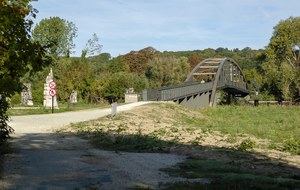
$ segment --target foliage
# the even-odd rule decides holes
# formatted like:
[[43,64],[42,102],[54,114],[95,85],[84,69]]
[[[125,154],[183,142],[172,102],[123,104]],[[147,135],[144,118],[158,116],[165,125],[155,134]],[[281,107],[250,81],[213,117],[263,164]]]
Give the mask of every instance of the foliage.
[[250,149],[250,150],[254,148],[256,144],[255,141],[249,140],[251,139],[246,139],[245,141],[244,139],[238,147],[237,146],[238,150],[242,151],[242,152]]
[[100,75],[100,73],[106,72],[107,68],[111,58],[111,55],[108,53],[102,53],[96,56],[87,57],[88,63],[89,64],[91,69],[96,75]]
[[11,105],[17,105],[21,103],[21,97],[20,93],[15,93],[11,98]]
[[269,44],[266,48],[264,53],[260,55],[257,59],[263,63],[259,66],[260,71],[265,77],[270,88],[271,88],[270,92],[274,93],[278,97],[282,99],[296,100],[300,101],[300,50],[299,52],[300,44],[300,17],[290,17],[285,20],[281,20],[274,28],[273,35],[270,40]]
[[150,87],[153,88],[157,87],[174,85],[181,84],[183,83],[186,77],[190,71],[190,66],[188,63],[188,59],[185,57],[181,57],[178,59],[174,57],[169,57],[171,58],[155,58],[149,61],[146,68],[145,74],[149,79]]
[[149,61],[145,70],[145,75],[149,80],[149,84],[151,88],[157,88],[162,86],[164,75],[162,64],[162,59],[156,57],[150,60]]
[[56,58],[58,56],[64,56],[69,57],[69,54],[75,53],[74,52],[70,50],[75,47],[75,44],[73,44],[73,40],[76,36],[77,37],[76,33],[78,29],[77,28],[74,23],[68,21],[64,19],[62,19],[58,17],[51,17],[48,19],[46,18],[41,20],[35,27],[33,31],[32,32],[32,36],[34,40],[34,41],[38,42],[44,46],[50,44],[48,43],[53,43],[54,45],[48,48],[47,49],[47,53],[52,56]]
[[123,56],[123,61],[124,61],[129,65],[130,69],[131,72],[141,74],[144,72],[147,65],[148,61],[159,55],[153,47],[148,47],[136,52],[137,51],[132,51],[129,53]]
[[300,145],[299,141],[296,141],[295,139],[291,137],[291,138],[288,139],[283,141],[283,149],[286,151],[291,152],[291,153],[300,155]]
[[0,141],[1,143],[5,141],[12,129],[7,124],[7,117],[6,112],[8,108],[8,104],[5,97],[10,97],[16,92],[21,92],[23,86],[20,81],[20,78],[30,71],[32,73],[36,72],[50,63],[49,57],[45,55],[46,51],[44,47],[37,42],[32,42],[31,39],[30,32],[32,24],[31,16],[35,18],[36,10],[31,7],[28,0],[20,1],[16,2],[16,1],[11,2],[6,0],[1,0],[0,7],[0,80],[0,94],[2,95],[0,109]]
[[[179,58],[183,56],[188,58],[189,60],[190,65],[193,61],[193,65],[191,65],[191,68],[195,68],[193,67],[200,63],[200,58],[196,56],[201,56],[203,60],[207,58],[222,58],[229,57],[235,60],[239,65],[242,69],[246,69],[250,70],[253,69],[260,63],[256,58],[257,55],[263,52],[263,50],[254,50],[249,47],[245,47],[244,49],[240,50],[236,48],[232,50],[228,50],[227,48],[224,48],[220,47],[215,50],[216,49],[208,48],[203,50],[183,51],[171,52],[165,51],[161,53],[161,57],[170,57],[175,56],[173,57]],[[198,60],[194,61],[193,60],[197,58],[199,58],[199,63]]]
[[123,60],[122,56],[118,56],[118,57],[111,59],[108,65],[108,66],[107,70],[111,73],[124,72],[129,72],[129,67]]
[[99,39],[95,33],[94,34],[92,39],[89,39],[84,48],[82,51],[82,57],[86,57],[88,55],[94,55],[95,51],[98,54],[100,54],[102,47],[102,45],[98,44],[97,43]]
[[206,59],[204,58],[199,55],[194,55],[188,58],[188,63],[189,63],[191,68],[193,69],[194,68],[201,62]]
[[[0,98],[0,149],[4,143],[9,136],[10,133],[13,132],[13,129],[7,124],[8,120],[7,109],[8,111],[9,105],[7,101],[6,102],[6,97],[3,95],[1,95]],[[1,149],[0,152],[1,154]]]
[[115,73],[111,75],[110,79],[108,84],[104,90],[104,97],[111,102],[116,101],[120,99],[124,99],[124,95],[126,87],[127,88],[129,88],[129,74],[118,72],[120,73]]

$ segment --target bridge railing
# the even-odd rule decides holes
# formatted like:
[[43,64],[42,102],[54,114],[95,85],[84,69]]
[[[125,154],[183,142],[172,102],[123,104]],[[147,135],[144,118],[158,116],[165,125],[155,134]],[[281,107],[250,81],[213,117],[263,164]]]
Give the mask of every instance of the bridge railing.
[[[213,86],[213,81],[204,83],[193,81],[195,82],[187,82],[183,84],[179,85],[164,87],[148,89],[143,90],[142,95],[143,93],[143,101],[162,101],[173,100],[182,98],[204,92],[211,91]],[[217,88],[221,88],[225,86],[232,88],[238,88],[242,90],[247,91],[246,86],[240,83],[226,79],[224,80],[219,80],[217,86]]]
[[198,82],[188,82],[183,84],[174,86],[164,87],[151,89],[147,89],[143,90],[142,95],[143,93],[143,101],[149,101],[154,100],[161,101],[172,100],[176,99],[181,98],[199,93],[208,91],[212,89],[213,82],[208,82],[204,83]]
[[218,83],[217,87],[228,86],[234,87],[237,88],[244,90],[248,90],[247,89],[245,84],[242,84],[238,82],[233,81],[226,79],[228,80],[224,79],[226,80],[219,80]]
[[186,85],[181,87],[164,89],[160,91],[161,93],[161,100],[172,100],[176,99],[181,98],[199,93],[208,91],[212,88],[213,82],[209,82],[205,83],[199,83],[190,85]]

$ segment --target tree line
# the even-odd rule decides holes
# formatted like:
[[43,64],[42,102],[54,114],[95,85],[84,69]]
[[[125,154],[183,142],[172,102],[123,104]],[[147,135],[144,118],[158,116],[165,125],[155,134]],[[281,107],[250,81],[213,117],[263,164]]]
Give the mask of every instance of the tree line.
[[[54,79],[57,84],[57,99],[61,102],[67,102],[70,95],[73,90],[78,90],[79,99],[87,103],[93,103],[96,97],[110,102],[114,100],[124,99],[124,93],[126,88],[134,87],[135,92],[141,93],[143,89],[181,84],[193,68],[202,61],[207,58],[231,57],[237,61],[243,69],[252,69],[256,67],[259,62],[254,58],[264,50],[253,50],[248,47],[241,50],[238,49],[230,50],[220,47],[215,50],[211,48],[201,50],[174,52],[165,51],[161,53],[151,46],[137,51],[132,51],[124,55],[112,58],[109,53],[101,53],[101,49],[102,45],[99,44],[97,35],[93,34],[92,38],[87,42],[85,47],[82,51],[81,57],[70,57],[72,50],[75,46],[72,41],[76,36],[77,27],[73,23],[57,17],[51,17],[48,19],[43,19],[35,27],[32,33],[32,40],[44,45],[48,43],[53,45],[46,48],[47,55],[52,58],[52,63],[34,75],[27,74],[20,79],[24,83],[32,83],[33,102],[37,104],[42,104],[43,100],[43,83],[51,67],[54,72]],[[19,93],[12,99],[17,103],[20,98]]]
[[[101,53],[101,49],[102,45],[98,44],[98,38],[96,34],[88,41],[85,47],[82,51],[82,57],[70,57],[71,48],[74,47],[72,40],[76,35],[77,27],[71,22],[56,17],[48,19],[44,19],[35,27],[32,34],[34,41],[40,42],[44,44],[49,41],[48,36],[51,36],[51,30],[56,30],[55,34],[52,39],[52,43],[57,44],[47,49],[48,55],[52,57],[52,63],[41,71],[33,76],[27,75],[21,79],[24,82],[30,82],[33,86],[33,94],[34,102],[41,104],[43,99],[43,83],[47,74],[51,67],[54,71],[54,78],[58,85],[57,92],[58,101],[67,102],[72,90],[77,90],[80,99],[90,104],[97,97],[110,102],[114,100],[124,99],[124,93],[126,88],[134,87],[135,92],[141,93],[143,89],[182,84],[187,76],[196,65],[207,58],[220,58],[229,57],[235,60],[242,69],[248,81],[251,91],[252,97],[258,99],[287,100],[298,101],[300,87],[297,81],[299,78],[299,49],[297,49],[299,41],[294,35],[298,28],[294,29],[292,34],[288,34],[290,30],[286,31],[287,27],[295,26],[299,27],[298,18],[291,17],[284,21],[280,21],[274,28],[273,35],[268,46],[264,49],[254,50],[249,47],[240,50],[237,48],[230,50],[227,48],[220,47],[216,49],[208,48],[203,50],[183,51],[174,52],[170,51],[159,52],[154,47],[149,47],[112,58],[109,53]],[[293,36],[294,40],[287,42],[277,35],[288,35],[284,37],[287,38]],[[50,33],[44,33],[48,27],[51,27]],[[259,92],[259,96],[254,96],[255,92]],[[65,40],[60,39],[65,35]],[[282,52],[282,47],[287,48]],[[59,35],[59,30],[63,35]]]

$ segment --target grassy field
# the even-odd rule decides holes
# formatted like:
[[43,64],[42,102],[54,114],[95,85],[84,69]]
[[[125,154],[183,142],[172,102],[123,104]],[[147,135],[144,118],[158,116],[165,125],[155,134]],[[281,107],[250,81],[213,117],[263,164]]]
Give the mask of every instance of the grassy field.
[[221,106],[214,109],[210,108],[201,109],[201,113],[206,116],[206,120],[202,123],[202,127],[213,130],[222,132],[224,134],[230,134],[230,136],[234,138],[238,135],[245,134],[254,136],[259,139],[267,139],[272,142],[268,148],[288,151],[295,154],[300,154],[300,107],[293,106],[287,107],[243,107]]
[[[9,109],[8,112],[9,116],[27,115],[40,114],[47,114],[52,113],[52,109],[47,109],[42,106],[41,107],[37,106],[27,106],[17,105],[12,107],[15,109]],[[110,105],[106,105],[100,104],[102,105],[94,104],[86,104],[82,102],[77,102],[79,103],[76,103],[75,107],[68,107],[68,103],[59,103],[58,105],[59,109],[54,109],[54,113],[59,113],[73,111],[81,110],[85,109],[102,108],[109,108],[112,106]]]

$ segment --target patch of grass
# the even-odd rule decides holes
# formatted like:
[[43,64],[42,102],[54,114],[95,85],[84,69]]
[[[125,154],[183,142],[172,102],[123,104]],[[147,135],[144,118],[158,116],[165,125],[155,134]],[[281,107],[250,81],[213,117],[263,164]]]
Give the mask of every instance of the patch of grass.
[[235,135],[229,135],[226,140],[227,142],[232,143],[236,143],[237,141],[237,139]]
[[204,183],[197,182],[193,183],[189,182],[180,182],[163,184],[163,189],[167,190],[172,189],[172,190],[181,189],[189,190],[196,189],[222,189],[220,190],[236,189],[240,190],[245,189],[287,189],[285,188],[291,189],[296,188],[300,186],[300,182],[298,181],[280,179],[282,180],[277,180],[278,175],[273,177],[265,176],[264,174],[242,168],[238,165],[229,163],[225,163],[214,160],[199,159],[193,158],[187,161],[176,164],[175,167],[165,168],[160,170],[168,173],[172,176],[175,176],[187,178],[203,178],[210,182]]
[[241,152],[248,150],[252,150],[256,145],[257,144],[253,141],[249,139],[245,139],[247,140],[243,140],[240,145],[237,146],[239,147],[237,147],[239,151],[243,151]]
[[[116,133],[109,133],[110,129],[106,132],[101,128],[95,128],[93,131],[86,128],[84,130],[80,127],[75,126],[76,129],[79,136],[88,139],[91,144],[96,148],[104,150],[116,151],[137,152],[158,152],[165,153],[169,152],[168,148],[175,143],[166,141],[160,140],[154,135],[149,135],[143,134],[142,130],[139,126],[135,134],[129,134],[125,135],[120,133],[127,130],[127,124],[119,124]],[[84,124],[80,125],[84,127]]]
[[293,138],[292,137],[288,139],[283,141],[283,150],[290,152],[294,154],[300,155],[300,145],[299,141],[297,141]]
[[[281,150],[290,152],[294,154],[300,154],[300,152],[295,142],[300,142],[300,128],[298,127],[300,122],[300,117],[299,106],[279,107],[272,106],[268,107],[258,106],[260,107],[224,106],[219,106],[215,108],[204,108],[199,111],[207,118],[207,122],[201,125],[201,129],[209,128],[213,131],[219,131],[223,134],[226,134],[234,136],[238,134],[245,134],[249,135],[254,136],[259,139],[266,139],[270,140],[270,145],[280,144],[284,144]],[[281,146],[273,146],[273,148],[279,150]],[[287,141],[293,136],[293,142]],[[272,146],[268,146],[271,148]]]
[[165,129],[161,128],[161,129],[153,131],[155,132],[153,133],[161,136],[164,136],[167,132]]
[[179,131],[178,128],[174,127],[171,127],[170,129],[173,133],[177,133]]
[[121,124],[117,126],[119,128],[115,131],[118,133],[122,132],[123,131],[127,131],[128,127],[126,124]]

